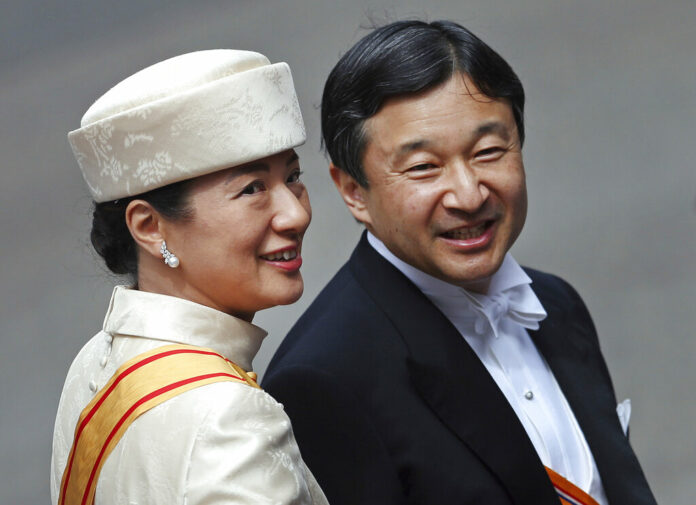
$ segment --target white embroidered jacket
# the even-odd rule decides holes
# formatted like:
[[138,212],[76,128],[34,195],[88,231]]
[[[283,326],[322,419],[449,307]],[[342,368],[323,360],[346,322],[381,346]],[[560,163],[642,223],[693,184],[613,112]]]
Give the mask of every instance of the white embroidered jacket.
[[[141,415],[128,429],[103,466],[96,490],[95,503],[99,505],[118,504],[207,504],[326,504],[326,498],[303,461],[293,435],[290,422],[281,405],[263,391],[236,382],[220,382],[199,387],[175,397]],[[54,505],[58,502],[60,483],[72,443],[76,422],[81,411],[123,362],[139,354],[164,345],[179,343],[211,348],[247,370],[251,370],[251,362],[266,334],[264,330],[227,314],[182,299],[138,291],[119,286],[115,288],[102,330],[85,345],[70,367],[61,396],[55,425],[51,466],[51,498]]]

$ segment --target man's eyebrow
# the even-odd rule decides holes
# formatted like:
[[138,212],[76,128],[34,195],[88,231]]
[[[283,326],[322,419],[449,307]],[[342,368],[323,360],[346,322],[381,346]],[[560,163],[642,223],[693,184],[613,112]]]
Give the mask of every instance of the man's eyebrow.
[[412,152],[428,147],[432,143],[428,140],[424,139],[417,139],[403,144],[397,148],[392,157],[395,161],[403,157]]
[[[487,134],[495,134],[500,135],[506,141],[511,138],[511,133],[508,127],[505,123],[494,120],[480,124],[474,131],[474,137],[477,139]],[[433,142],[426,139],[416,139],[402,144],[395,150],[391,158],[393,162],[398,162],[398,160],[412,152],[432,146]]]
[[491,133],[498,134],[506,140],[510,139],[510,132],[508,128],[504,123],[497,121],[491,121],[482,124],[477,127],[476,132],[476,136],[479,137]]
[[265,172],[269,172],[270,168],[267,163],[257,162],[252,162],[252,163],[244,165],[240,167],[233,168],[230,172],[225,179],[224,183],[227,184],[238,177],[251,173],[261,171]]

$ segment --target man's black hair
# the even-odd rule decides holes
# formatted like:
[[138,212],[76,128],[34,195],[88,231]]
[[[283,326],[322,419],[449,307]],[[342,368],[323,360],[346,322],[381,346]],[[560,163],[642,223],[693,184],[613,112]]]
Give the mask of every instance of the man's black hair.
[[467,75],[481,92],[491,98],[508,100],[512,109],[521,144],[524,140],[523,112],[525,99],[523,87],[517,76],[505,60],[470,31],[456,23],[448,21],[425,22],[414,20],[395,22],[376,29],[357,42],[339,61],[330,73],[323,92],[321,111],[323,143],[335,165],[353,177],[360,185],[367,187],[368,183],[363,170],[362,160],[368,139],[363,127],[366,120],[377,113],[385,101],[393,97],[421,92],[445,83],[456,71]]

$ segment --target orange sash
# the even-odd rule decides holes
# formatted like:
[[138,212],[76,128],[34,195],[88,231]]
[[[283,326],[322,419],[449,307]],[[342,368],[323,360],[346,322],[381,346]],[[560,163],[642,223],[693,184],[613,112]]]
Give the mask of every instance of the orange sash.
[[552,483],[558,494],[562,505],[599,505],[598,502],[587,493],[582,490],[553,470],[545,466],[546,471],[550,478]]
[[184,392],[204,385],[222,381],[240,382],[258,388],[255,379],[237,365],[210,349],[184,345],[168,345],[139,355],[124,363],[81,413],[76,428],[73,443],[63,475],[60,488],[59,505],[93,505],[96,487],[100,471],[106,459],[132,422],[143,413],[167,400]]

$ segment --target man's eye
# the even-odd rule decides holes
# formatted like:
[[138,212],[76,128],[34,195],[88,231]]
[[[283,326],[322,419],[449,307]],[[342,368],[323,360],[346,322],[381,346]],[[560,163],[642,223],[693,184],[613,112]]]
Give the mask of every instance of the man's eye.
[[265,184],[261,181],[255,181],[245,187],[239,194],[246,195],[251,195],[265,190]]
[[286,182],[289,184],[293,183],[297,183],[300,182],[301,174],[302,176],[303,172],[299,170],[295,170],[297,171],[292,172],[288,178]]
[[504,150],[500,147],[491,147],[479,151],[475,154],[477,158],[494,158],[498,157],[503,154]]
[[423,163],[410,167],[409,170],[412,171],[421,171],[428,170],[436,167],[434,166],[436,165],[429,163]]

